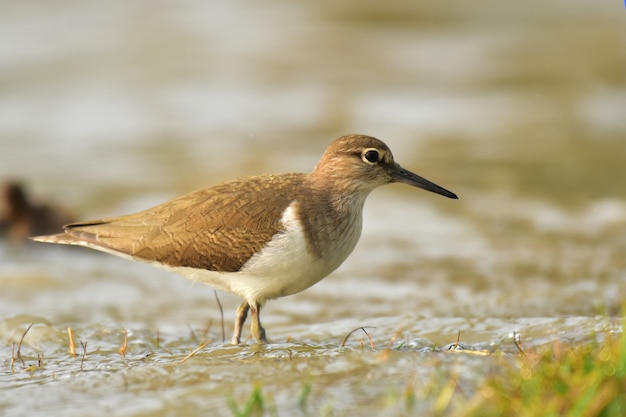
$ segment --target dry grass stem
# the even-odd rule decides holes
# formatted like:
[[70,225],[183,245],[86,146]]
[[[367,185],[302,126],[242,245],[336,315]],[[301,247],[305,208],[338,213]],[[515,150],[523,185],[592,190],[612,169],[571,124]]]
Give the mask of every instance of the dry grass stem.
[[11,373],[14,373],[14,369],[15,355],[14,356],[15,350],[15,342],[13,342],[12,345],[11,363],[10,365]]
[[31,328],[33,324],[34,323],[30,323],[22,335],[18,344],[17,347],[16,357],[21,361],[24,366],[25,364],[25,363],[21,355],[21,346],[26,335]]
[[388,351],[392,349],[393,345],[398,338],[400,334],[403,330],[404,329],[404,325],[405,324],[401,323],[396,330],[392,336],[386,348],[386,351]]
[[120,354],[125,357],[126,349],[127,351],[128,336],[128,332],[126,328],[123,329],[124,335],[124,340],[122,345],[119,350],[119,354]]
[[81,339],[80,343],[83,349],[83,351],[81,359],[80,370],[83,370],[83,366],[87,352],[87,344],[86,340],[84,343]]
[[215,299],[216,299],[220,312],[221,323],[222,337],[222,343],[225,343],[225,333],[224,314],[222,305],[220,301],[216,290],[214,290]]
[[516,347],[519,351],[522,356],[525,357],[527,356],[521,346],[521,342],[519,333],[515,332],[513,334],[513,340]]
[[67,327],[67,332],[69,340],[69,348],[70,354],[74,357],[76,357],[76,353],[74,341],[73,337],[73,333],[71,327]]
[[195,342],[199,342],[199,341],[191,324],[187,323],[187,327],[188,327],[190,331],[191,337]]
[[459,329],[457,332],[457,338],[454,344],[449,347],[448,350],[449,351],[455,351],[459,349],[460,345],[460,338],[461,332]]
[[185,362],[194,355],[201,350],[211,343],[212,341],[209,340],[202,344],[192,351],[183,359],[179,362],[179,364],[183,364]]
[[202,340],[203,342],[207,340],[208,340],[208,334],[212,326],[214,320],[210,319],[207,325],[202,334]]
[[347,336],[345,337],[340,346],[344,348],[350,336],[358,330],[360,329],[361,330],[365,333],[369,340],[371,349],[374,350],[375,348],[374,342],[368,333],[365,329],[369,328],[370,329],[375,329],[375,327],[370,326],[368,327],[360,327],[356,328],[349,332]]

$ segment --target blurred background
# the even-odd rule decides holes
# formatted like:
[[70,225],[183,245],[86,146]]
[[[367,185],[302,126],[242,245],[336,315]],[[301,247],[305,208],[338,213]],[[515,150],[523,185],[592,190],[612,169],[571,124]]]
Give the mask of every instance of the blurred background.
[[[459,202],[398,185],[375,191],[366,204],[364,234],[353,256],[334,275],[303,294],[269,303],[265,315],[270,338],[298,337],[315,340],[327,337],[314,323],[331,323],[323,331],[343,335],[339,320],[349,320],[348,328],[373,317],[393,318],[392,330],[400,317],[503,318],[590,316],[617,308],[626,288],[626,35],[623,4],[618,2],[554,1],[503,2],[494,0],[466,2],[347,1],[289,2],[278,0],[214,2],[198,1],[29,1],[3,2],[0,15],[0,179],[4,181],[2,232],[9,238],[0,245],[0,319],[5,325],[44,320],[55,326],[101,322],[174,329],[220,317],[211,289],[151,268],[80,249],[20,243],[24,235],[45,230],[11,223],[9,190],[19,184],[29,212],[52,210],[54,227],[68,219],[90,219],[143,209],[182,193],[246,174],[311,170],[330,141],[346,133],[370,134],[387,142],[401,165],[459,194]],[[237,300],[223,293],[228,329]]]
[[[459,194],[458,202],[398,184],[374,191],[366,203],[363,236],[353,255],[333,275],[301,294],[270,302],[263,312],[269,339],[336,347],[352,328],[373,325],[371,336],[383,346],[397,334],[407,348],[450,344],[462,330],[462,342],[517,351],[510,340],[516,331],[528,347],[554,339],[588,340],[608,326],[602,317],[618,315],[626,292],[626,14],[621,1],[370,1],[166,1],[20,0],[0,4],[0,216],[0,325],[2,378],[11,395],[0,396],[0,409],[18,415],[36,415],[34,397],[41,414],[88,415],[99,404],[106,415],[131,415],[138,410],[161,410],[163,415],[193,415],[179,409],[168,414],[167,397],[206,411],[264,374],[270,384],[279,383],[273,361],[268,368],[242,367],[233,375],[233,350],[221,350],[220,312],[211,289],[157,269],[88,250],[24,242],[28,234],[49,233],[71,219],[92,219],[144,209],[180,194],[229,179],[250,174],[312,170],[328,143],[346,133],[363,133],[385,140],[401,165]],[[129,355],[153,354],[152,362],[168,364],[186,355],[200,333],[217,344],[203,354],[222,355],[228,362],[221,374],[207,361],[188,367],[154,369],[118,356],[122,328],[130,331]],[[46,367],[32,375],[9,372],[16,345],[28,324],[34,324],[23,344],[24,355],[44,355]],[[353,391],[372,370],[370,366],[343,387],[329,383],[341,401],[367,405],[375,388]],[[73,327],[78,340],[90,341],[86,368],[103,370],[99,373],[75,373],[79,363],[68,356],[66,327]],[[430,372],[433,365],[388,361],[383,368],[402,384],[408,372]],[[316,371],[341,374],[353,366],[348,355],[332,353]],[[238,298],[220,293],[229,334]],[[166,397],[149,394],[158,382],[168,386]],[[122,369],[123,383],[106,376]],[[299,383],[284,399],[298,397]]]

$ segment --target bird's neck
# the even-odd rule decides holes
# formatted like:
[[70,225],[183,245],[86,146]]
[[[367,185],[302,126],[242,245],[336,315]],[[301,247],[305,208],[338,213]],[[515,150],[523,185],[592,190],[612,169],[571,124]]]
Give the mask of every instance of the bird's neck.
[[353,250],[360,236],[362,225],[362,213],[364,202],[370,191],[356,190],[348,187],[338,188],[338,182],[326,182],[326,186],[317,186],[321,184],[311,184],[309,188],[309,195],[298,197],[297,213],[304,229],[308,246],[311,252],[317,257],[339,265]]

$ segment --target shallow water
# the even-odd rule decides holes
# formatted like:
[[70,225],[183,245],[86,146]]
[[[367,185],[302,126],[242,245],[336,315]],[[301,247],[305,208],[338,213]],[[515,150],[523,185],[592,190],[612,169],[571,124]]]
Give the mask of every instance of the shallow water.
[[[514,333],[528,350],[559,340],[586,344],[605,331],[622,331],[610,318],[619,314],[626,290],[626,164],[626,40],[619,4],[527,2],[522,9],[490,1],[461,5],[444,1],[423,6],[406,2],[322,2],[304,6],[269,0],[262,4],[185,2],[100,3],[67,1],[61,5],[32,0],[3,5],[0,23],[0,178],[21,178],[36,197],[53,199],[88,219],[143,209],[172,196],[233,177],[263,172],[310,171],[331,139],[353,131],[383,138],[402,165],[460,194],[458,202],[396,184],[373,192],[366,203],[363,235],[353,255],[331,276],[303,293],[268,303],[262,314],[272,345],[232,347],[223,343],[220,312],[212,290],[160,270],[86,250],[31,243],[23,245],[0,244],[0,413],[10,415],[187,415],[199,412],[230,415],[229,401],[242,404],[258,384],[280,415],[320,415],[408,414],[399,398],[406,389],[422,390],[447,372],[461,376],[460,390],[467,396],[497,363],[494,357],[447,351],[459,336],[464,348],[515,356]],[[228,341],[238,298],[220,292]],[[73,328],[77,357],[68,354],[67,327]],[[11,361],[23,332],[33,323],[20,348],[24,361]],[[189,352],[207,341],[212,342],[182,365]],[[118,353],[126,330],[129,338],[125,357]],[[363,325],[373,342],[359,329],[341,346],[349,332]],[[424,414],[430,410],[428,401],[415,406]],[[297,401],[311,388],[304,406]],[[79,341],[87,342],[84,359]]]

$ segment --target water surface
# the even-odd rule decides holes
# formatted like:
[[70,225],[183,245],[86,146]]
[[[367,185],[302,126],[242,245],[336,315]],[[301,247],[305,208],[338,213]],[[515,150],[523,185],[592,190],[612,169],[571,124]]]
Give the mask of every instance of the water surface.
[[[461,376],[466,397],[497,364],[495,357],[450,353],[446,347],[459,339],[469,349],[515,355],[514,333],[528,350],[559,340],[586,344],[605,331],[622,331],[610,318],[619,313],[626,289],[626,167],[623,162],[626,133],[626,38],[620,4],[526,2],[522,8],[497,2],[412,4],[405,2],[321,2],[299,5],[273,0],[260,3],[150,2],[47,2],[33,0],[4,4],[0,21],[0,178],[22,178],[34,195],[54,200],[86,219],[137,211],[179,194],[234,177],[256,173],[311,170],[328,143],[344,133],[365,133],[384,139],[402,165],[460,194],[457,202],[397,184],[374,192],[366,203],[363,236],[353,255],[333,275],[301,294],[270,302],[262,313],[272,346],[230,346],[223,343],[220,313],[212,289],[150,267],[78,248],[0,243],[0,410],[8,415],[188,415],[198,412],[230,415],[229,401],[242,402],[259,385],[280,414],[411,415],[396,398],[408,388],[419,392],[446,372]],[[228,338],[238,298],[220,292]],[[68,354],[67,327],[73,329],[78,356]],[[20,351],[25,362],[13,361],[16,345],[30,323]],[[210,340],[208,345],[185,363],[179,363],[190,351]],[[360,330],[342,344],[349,332],[364,325],[372,341]],[[311,386],[305,407],[296,399]],[[425,401],[415,406],[425,414],[432,405]],[[119,354],[126,333],[129,338],[125,356]],[[85,358],[79,341],[87,342]]]

